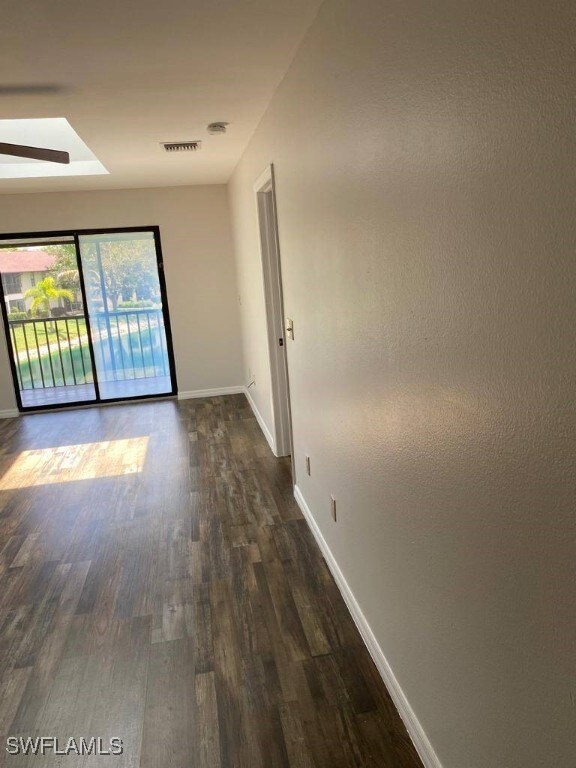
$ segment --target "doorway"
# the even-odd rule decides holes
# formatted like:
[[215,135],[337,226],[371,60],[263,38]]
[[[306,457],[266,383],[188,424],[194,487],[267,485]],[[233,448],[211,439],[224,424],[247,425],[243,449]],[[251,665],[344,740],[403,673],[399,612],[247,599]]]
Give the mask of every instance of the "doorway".
[[158,226],[107,230],[88,230],[0,236],[0,272],[2,288],[2,307],[18,410],[25,411],[173,395],[177,392]]
[[269,165],[253,186],[256,194],[265,298],[271,377],[272,402],[274,418],[276,456],[293,456],[290,396],[287,357],[285,323],[283,300],[282,277],[278,234],[273,165]]

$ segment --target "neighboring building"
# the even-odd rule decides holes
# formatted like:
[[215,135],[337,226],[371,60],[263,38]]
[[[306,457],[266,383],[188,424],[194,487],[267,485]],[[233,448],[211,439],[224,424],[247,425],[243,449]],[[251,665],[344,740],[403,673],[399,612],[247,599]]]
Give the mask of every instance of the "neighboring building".
[[24,294],[46,276],[47,272],[53,267],[57,256],[41,250],[19,251],[0,251],[0,272],[7,312],[18,311],[29,311],[32,302],[30,298],[25,299]]

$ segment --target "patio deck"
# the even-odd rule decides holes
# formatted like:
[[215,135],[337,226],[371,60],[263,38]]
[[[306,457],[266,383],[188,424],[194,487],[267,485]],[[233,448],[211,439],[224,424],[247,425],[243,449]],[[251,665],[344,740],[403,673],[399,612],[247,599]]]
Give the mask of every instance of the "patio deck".
[[[41,408],[48,405],[65,407],[70,404],[94,401],[96,397],[95,389],[93,384],[85,384],[20,390],[23,408]],[[102,400],[126,399],[126,398],[169,394],[171,390],[170,376],[151,377],[112,382],[100,382],[100,395]]]

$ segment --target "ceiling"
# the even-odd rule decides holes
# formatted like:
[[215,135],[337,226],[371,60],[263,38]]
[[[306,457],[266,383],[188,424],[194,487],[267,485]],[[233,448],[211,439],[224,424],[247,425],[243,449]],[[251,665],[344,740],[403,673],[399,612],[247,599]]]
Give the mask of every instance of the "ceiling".
[[[99,0],[95,2],[28,0],[10,0],[3,4],[3,18],[0,30],[0,119],[65,118],[110,174],[106,175],[48,178],[0,179],[0,193],[126,188],[226,183],[315,14],[322,0]],[[200,152],[167,154],[159,145],[162,141],[203,140]],[[216,120],[230,122],[226,135],[208,135],[205,125]],[[29,92],[22,94],[14,87],[29,86]]]

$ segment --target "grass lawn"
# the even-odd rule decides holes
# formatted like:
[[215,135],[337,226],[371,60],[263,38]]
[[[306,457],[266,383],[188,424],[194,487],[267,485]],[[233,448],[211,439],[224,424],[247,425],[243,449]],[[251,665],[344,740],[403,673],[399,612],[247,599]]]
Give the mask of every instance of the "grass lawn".
[[46,321],[47,335],[43,323],[36,323],[35,328],[37,336],[37,343],[33,323],[22,325],[14,324],[12,327],[16,345],[19,352],[25,350],[26,344],[30,350],[35,349],[37,345],[42,346],[48,344],[57,348],[58,337],[61,343],[68,343],[68,332],[71,341],[87,333],[85,318],[78,318],[77,323],[75,319],[69,318],[66,320],[58,320],[52,319]]

